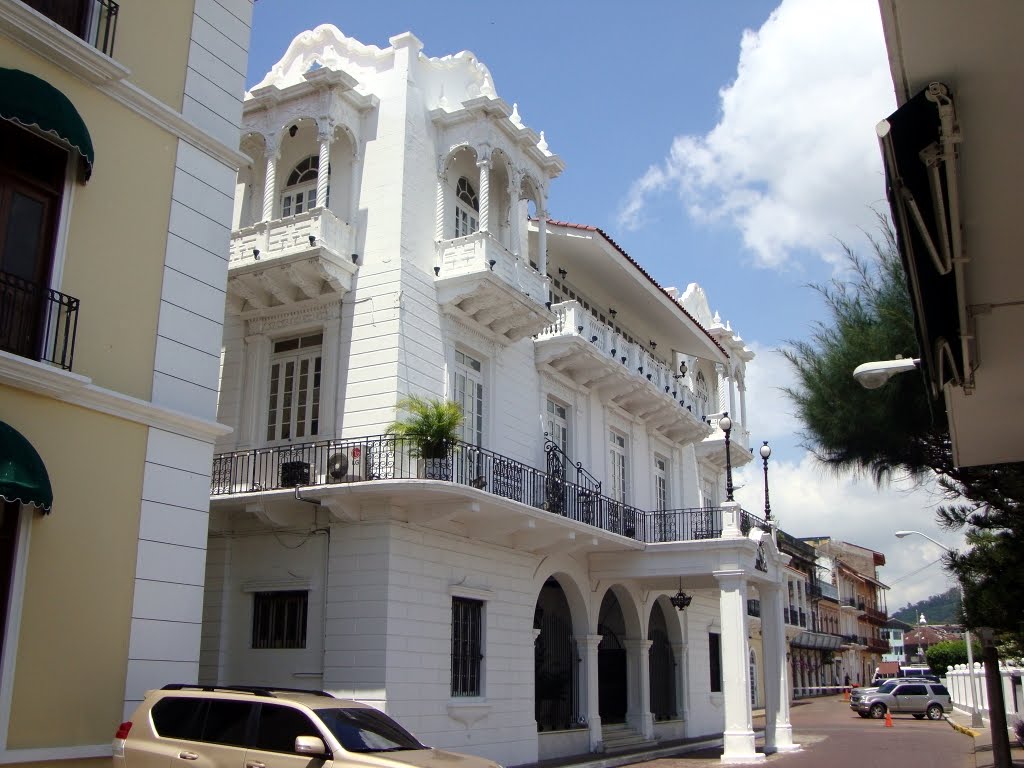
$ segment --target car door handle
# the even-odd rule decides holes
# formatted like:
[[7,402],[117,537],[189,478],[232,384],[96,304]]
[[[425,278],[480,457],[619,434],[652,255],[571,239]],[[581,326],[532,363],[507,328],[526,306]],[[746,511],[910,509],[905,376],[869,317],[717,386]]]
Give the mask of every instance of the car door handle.
[[266,768],[265,764],[261,762],[253,761],[249,761],[251,762],[246,762],[246,768]]
[[198,760],[199,756],[197,753],[186,751],[182,751],[177,754],[178,758],[191,761]]

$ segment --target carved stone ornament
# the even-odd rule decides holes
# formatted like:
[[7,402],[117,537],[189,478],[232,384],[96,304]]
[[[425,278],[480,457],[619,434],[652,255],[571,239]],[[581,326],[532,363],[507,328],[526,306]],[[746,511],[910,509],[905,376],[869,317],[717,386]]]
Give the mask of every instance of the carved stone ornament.
[[340,301],[335,302],[311,304],[300,308],[270,313],[263,317],[253,318],[246,321],[246,335],[264,334],[292,327],[326,322],[340,318],[342,305]]

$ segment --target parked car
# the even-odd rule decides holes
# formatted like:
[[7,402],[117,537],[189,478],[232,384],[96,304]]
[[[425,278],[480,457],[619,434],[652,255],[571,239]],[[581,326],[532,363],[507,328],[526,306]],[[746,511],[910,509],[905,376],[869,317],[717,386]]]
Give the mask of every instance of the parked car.
[[911,682],[888,681],[876,689],[855,689],[850,700],[850,707],[862,717],[883,718],[887,712],[898,713],[908,713],[919,719],[926,717],[933,720],[941,719],[946,711],[952,707],[948,690],[941,683],[918,680]]
[[494,762],[480,757],[450,753],[428,748],[389,716],[372,707],[353,701],[338,699],[322,691],[244,687],[207,687],[173,684],[147,694],[130,719],[119,726],[113,742],[113,768],[165,768],[181,760],[212,768],[236,768],[243,765],[315,765],[319,768],[358,768],[448,768],[458,761],[460,768],[502,768]]

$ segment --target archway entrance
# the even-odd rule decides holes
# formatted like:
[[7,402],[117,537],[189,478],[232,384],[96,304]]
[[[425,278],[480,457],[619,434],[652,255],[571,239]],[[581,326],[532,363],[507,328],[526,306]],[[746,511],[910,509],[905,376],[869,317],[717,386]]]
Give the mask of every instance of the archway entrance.
[[540,631],[535,642],[535,717],[539,731],[565,730],[580,724],[579,698],[579,672],[581,660],[573,634],[570,608],[564,592],[558,581],[553,577],[546,580],[538,598],[533,628]]
[[675,719],[678,715],[676,691],[677,665],[667,629],[666,620],[660,603],[655,603],[649,621],[648,634],[651,644],[649,655],[650,710],[655,720],[666,720]]
[[603,599],[599,615],[598,632],[602,637],[598,647],[599,703],[599,713],[602,724],[625,723],[628,703],[627,653],[623,641],[626,632],[624,619],[620,605],[614,594],[609,591]]

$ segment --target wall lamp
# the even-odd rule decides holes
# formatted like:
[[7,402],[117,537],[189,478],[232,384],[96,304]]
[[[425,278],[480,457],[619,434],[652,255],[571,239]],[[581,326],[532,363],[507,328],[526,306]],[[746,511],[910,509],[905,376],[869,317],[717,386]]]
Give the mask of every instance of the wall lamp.
[[315,246],[316,242],[316,236],[312,234],[308,236],[310,246],[312,247]]
[[563,268],[558,268],[558,273],[563,280],[567,275],[567,270]]
[[613,321],[617,314],[617,310],[613,308],[609,308],[609,314]]
[[654,340],[650,340],[649,343],[650,347],[653,351],[655,348],[656,350],[657,344]]
[[676,595],[669,598],[671,605],[681,612],[685,610],[692,603],[692,596],[688,595],[682,590],[681,578],[680,576],[679,585],[679,590]]
[[679,375],[673,375],[673,378],[677,380],[686,376],[687,374],[687,369],[686,362],[684,361],[680,363],[679,370]]
[[355,264],[357,263],[359,258],[359,254],[357,253],[352,253],[351,255],[352,263]]
[[259,260],[260,254],[260,250],[256,248],[252,249],[253,256],[255,260]]

